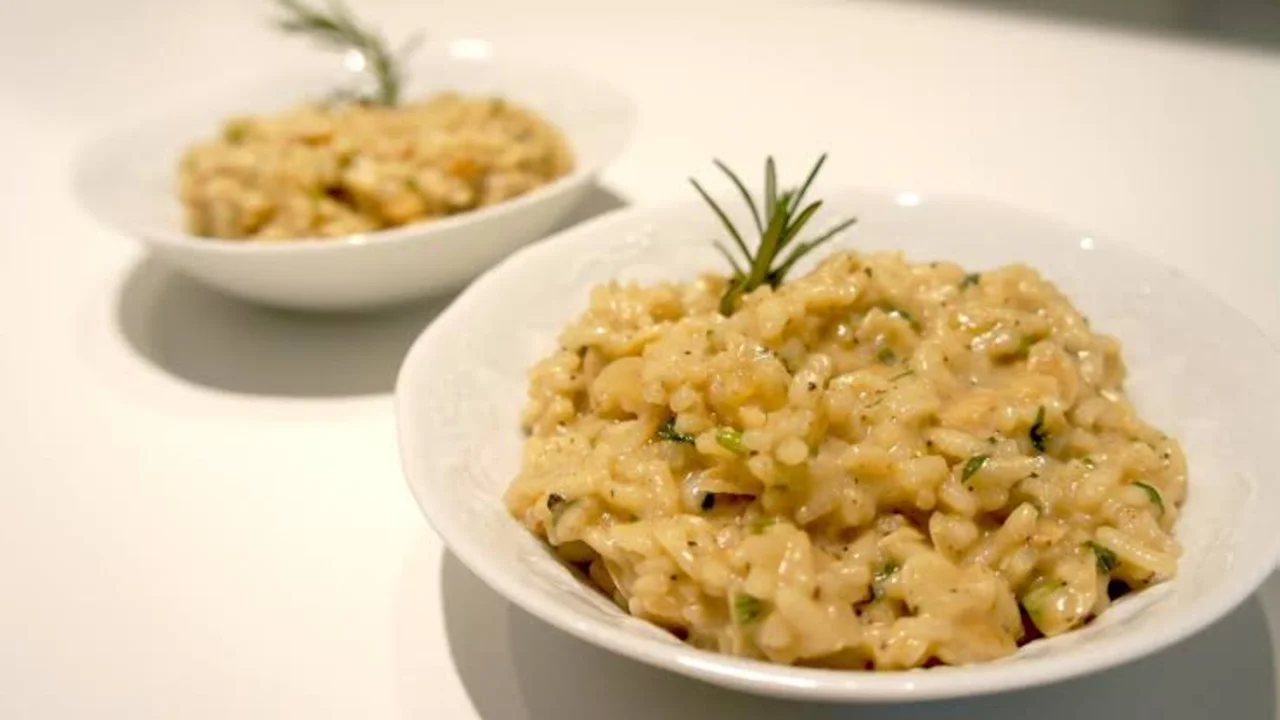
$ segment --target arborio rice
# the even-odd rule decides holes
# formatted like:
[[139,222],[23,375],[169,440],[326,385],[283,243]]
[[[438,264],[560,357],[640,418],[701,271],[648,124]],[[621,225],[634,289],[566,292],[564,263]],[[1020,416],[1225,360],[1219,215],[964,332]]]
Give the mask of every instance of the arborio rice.
[[1169,579],[1176,573],[1179,547],[1171,535],[1185,491],[1186,465],[1179,443],[1140,420],[1122,392],[1124,371],[1118,341],[1098,333],[1055,287],[1023,265],[970,276],[953,263],[912,264],[896,253],[833,255],[807,277],[752,293],[730,318],[716,313],[726,279],[708,276],[687,284],[608,284],[594,289],[589,310],[563,332],[560,349],[532,368],[523,469],[506,494],[510,511],[626,610],[707,649],[782,663],[883,670],[986,661],[1007,655],[1033,637],[1064,633],[1100,614],[1117,593]]
[[420,103],[394,107],[352,104],[328,106],[310,105],[273,117],[244,118],[228,122],[221,137],[191,148],[180,162],[180,191],[190,230],[197,235],[241,239],[285,239],[312,236],[336,236],[381,229],[487,206],[524,194],[570,172],[574,161],[560,131],[535,113],[505,100],[444,93]]

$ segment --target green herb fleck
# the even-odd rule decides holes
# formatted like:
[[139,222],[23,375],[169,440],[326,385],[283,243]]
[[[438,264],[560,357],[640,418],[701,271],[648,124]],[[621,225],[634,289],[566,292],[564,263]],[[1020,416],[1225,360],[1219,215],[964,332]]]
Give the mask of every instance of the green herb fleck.
[[717,430],[715,438],[716,442],[722,447],[738,455],[747,455],[749,451],[743,444],[742,436],[740,432],[732,428],[725,427]]
[[888,365],[892,364],[896,361],[897,357],[893,350],[887,347],[880,349],[876,356],[879,362]]
[[895,562],[891,560],[885,562],[876,573],[873,579],[872,590],[873,597],[877,599],[883,597],[885,590],[884,586],[893,576],[899,569],[899,565]]
[[1133,484],[1145,491],[1151,501],[1157,508],[1159,517],[1165,513],[1165,507],[1161,493],[1154,486],[1140,481]]
[[1034,448],[1041,453],[1045,452],[1048,435],[1044,428],[1045,414],[1045,406],[1039,406],[1035,419],[1029,430],[1029,438]]
[[1034,582],[1021,598],[1021,603],[1030,618],[1039,626],[1043,620],[1043,612],[1050,597],[1063,587],[1062,583],[1042,578]]
[[1110,573],[1118,564],[1119,560],[1116,554],[1111,550],[1093,541],[1088,541],[1084,544],[1095,553],[1097,567],[1099,572],[1105,574]]
[[768,516],[760,516],[752,520],[749,527],[752,533],[757,534],[763,533],[769,527],[773,526],[778,522],[777,518]]
[[246,138],[248,130],[245,122],[237,120],[229,123],[225,126],[223,136],[225,141],[232,144],[239,144]]
[[979,285],[981,275],[977,273],[972,273],[964,276],[959,286],[962,289]]
[[966,482],[984,466],[991,457],[988,455],[983,454],[971,457],[965,464],[962,471],[962,482]]
[[1038,339],[1032,336],[1022,336],[1019,343],[1016,353],[1019,356],[1026,356],[1032,348],[1038,341]]
[[732,605],[732,613],[735,623],[739,625],[748,625],[757,620],[763,611],[763,604],[761,600],[747,593],[737,593],[733,596]]
[[897,317],[904,320],[913,327],[918,326],[913,316],[907,311],[892,305],[887,305],[882,308],[886,314],[892,317]]
[[675,419],[673,416],[663,423],[659,428],[656,435],[658,439],[668,441],[690,444],[694,444],[695,440],[694,436],[676,431],[675,426]]
[[1096,463],[1093,459],[1089,457],[1084,457],[1081,461],[1084,466],[1088,469],[1091,470],[1096,468]]

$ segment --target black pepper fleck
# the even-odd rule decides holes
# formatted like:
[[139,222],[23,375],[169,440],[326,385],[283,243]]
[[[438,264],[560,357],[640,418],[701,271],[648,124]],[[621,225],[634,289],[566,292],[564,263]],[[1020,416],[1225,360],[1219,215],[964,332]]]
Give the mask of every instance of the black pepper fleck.
[[546,506],[549,511],[553,511],[559,506],[566,502],[566,499],[561,495],[557,493],[552,493],[548,495],[546,502]]
[[[810,391],[816,390],[817,386],[815,382],[810,382],[806,385]],[[1166,456],[1167,458],[1167,453]]]

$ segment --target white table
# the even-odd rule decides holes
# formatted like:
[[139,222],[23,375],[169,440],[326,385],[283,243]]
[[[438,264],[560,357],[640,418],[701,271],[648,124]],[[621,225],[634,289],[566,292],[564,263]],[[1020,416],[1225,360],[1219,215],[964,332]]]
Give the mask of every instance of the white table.
[[[501,600],[444,551],[419,515],[400,477],[389,394],[400,355],[437,308],[430,305],[361,320],[271,314],[222,299],[146,259],[132,242],[97,226],[75,206],[68,189],[68,162],[95,129],[148,108],[185,102],[311,52],[262,30],[263,1],[46,0],[7,7],[0,28],[0,229],[0,399],[6,416],[0,436],[0,718],[700,718],[831,717],[924,718],[1275,718],[1280,578],[1222,623],[1167,652],[1111,673],[1036,691],[960,703],[875,710],[781,704],[723,692],[607,655],[543,625]],[[605,73],[633,94],[642,114],[632,148],[607,172],[594,209],[687,197],[686,174],[707,172],[712,154],[749,166],[771,151],[794,169],[823,149],[832,152],[827,181],[987,195],[1096,228],[1176,264],[1278,336],[1280,331],[1280,49],[1220,44],[926,3],[487,0],[463,3],[358,3],[390,29],[426,26],[434,39],[476,37]],[[1149,13],[1178,12],[1186,3],[1148,2]]]

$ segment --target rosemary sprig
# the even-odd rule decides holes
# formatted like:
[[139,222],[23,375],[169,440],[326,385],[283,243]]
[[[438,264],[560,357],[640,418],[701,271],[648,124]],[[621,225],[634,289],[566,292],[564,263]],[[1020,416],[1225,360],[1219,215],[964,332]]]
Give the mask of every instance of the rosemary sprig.
[[364,99],[380,105],[391,106],[398,104],[406,76],[402,64],[421,39],[415,34],[397,53],[390,50],[384,37],[378,30],[362,26],[340,0],[329,0],[324,8],[310,7],[301,0],[275,0],[282,14],[273,24],[284,33],[306,36],[322,47],[339,51],[357,51],[364,60],[364,67],[376,83],[376,91],[373,97]]
[[[772,157],[767,158],[762,202],[758,207],[742,180],[720,160],[712,161],[730,180],[750,209],[758,240],[754,254],[749,248],[742,234],[723,210],[694,178],[689,179],[695,189],[711,208],[746,261],[745,269],[739,265],[731,251],[722,243],[716,240],[715,245],[734,270],[729,285],[720,303],[720,313],[732,315],[739,297],[765,284],[776,288],[800,259],[856,222],[856,217],[845,220],[813,239],[797,242],[801,231],[823,205],[821,200],[804,205],[804,197],[826,160],[825,154],[819,158],[798,190],[778,190],[776,165]],[[788,246],[792,248],[790,254],[783,255]]]

